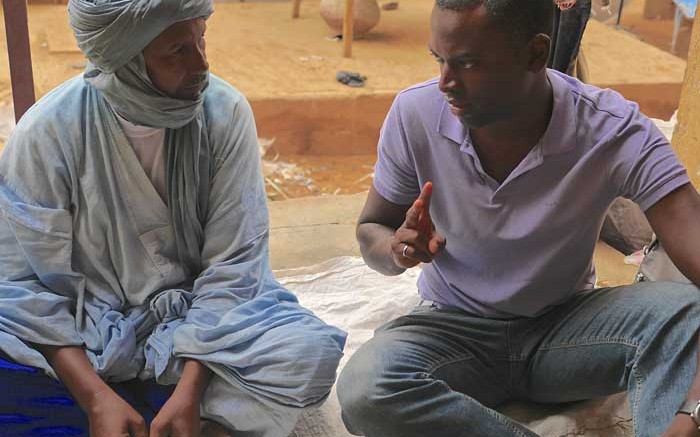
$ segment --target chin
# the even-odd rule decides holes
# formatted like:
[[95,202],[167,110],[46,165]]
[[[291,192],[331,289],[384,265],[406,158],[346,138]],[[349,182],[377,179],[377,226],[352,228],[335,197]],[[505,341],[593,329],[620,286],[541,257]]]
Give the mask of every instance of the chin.
[[458,118],[463,125],[463,126],[469,129],[477,129],[485,126],[490,123],[485,120],[477,116],[471,115],[463,115]]
[[200,99],[209,85],[208,81],[201,86],[192,88],[181,88],[175,93],[175,97],[179,99],[186,100],[196,100]]

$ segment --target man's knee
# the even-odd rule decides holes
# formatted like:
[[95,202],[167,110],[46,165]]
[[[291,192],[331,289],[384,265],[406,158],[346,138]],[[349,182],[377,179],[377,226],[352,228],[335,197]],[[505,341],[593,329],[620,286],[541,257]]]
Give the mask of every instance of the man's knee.
[[625,290],[625,295],[620,304],[631,309],[626,322],[631,330],[635,325],[640,332],[645,332],[646,342],[660,341],[667,344],[673,344],[679,347],[684,344],[696,343],[698,332],[700,328],[700,289],[694,285],[668,282],[643,282],[629,286],[630,288]]
[[679,319],[690,318],[695,320],[700,324],[700,319],[696,318],[700,312],[700,290],[696,285],[671,282],[649,282],[640,284],[643,288],[644,294],[647,299],[653,300],[652,304],[654,308],[654,312],[660,317],[664,319]]

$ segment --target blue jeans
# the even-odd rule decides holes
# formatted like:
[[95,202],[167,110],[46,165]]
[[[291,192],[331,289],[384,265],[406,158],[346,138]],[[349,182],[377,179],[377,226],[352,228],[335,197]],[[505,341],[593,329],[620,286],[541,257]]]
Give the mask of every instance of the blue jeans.
[[[45,375],[42,370],[14,363],[0,352],[0,437],[47,437],[62,436],[89,437],[89,427],[87,417],[65,386],[59,382]],[[110,384],[113,390],[133,407],[149,424],[172,393],[175,387],[158,385],[155,381],[146,381],[134,380],[121,383]]]
[[534,432],[492,409],[509,400],[528,400],[544,403],[559,403],[600,397],[627,390],[632,412],[635,437],[658,436],[668,427],[689,389],[696,370],[698,333],[700,324],[700,291],[696,286],[668,283],[640,283],[629,286],[603,289],[578,294],[568,302],[538,317],[499,320],[477,317],[452,309],[418,306],[410,314],[387,323],[375,332],[375,336],[354,354],[339,377],[337,391],[345,425],[352,434],[370,437],[450,437],[537,436]]

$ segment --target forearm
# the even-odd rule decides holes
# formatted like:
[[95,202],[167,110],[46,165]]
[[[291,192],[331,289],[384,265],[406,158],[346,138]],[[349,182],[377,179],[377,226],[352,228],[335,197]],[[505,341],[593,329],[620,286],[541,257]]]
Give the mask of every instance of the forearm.
[[72,346],[51,346],[34,344],[35,348],[42,353],[50,364],[62,382],[68,389],[83,410],[88,413],[91,404],[97,395],[105,390],[111,390],[111,388],[97,375],[87,357],[84,350],[80,347]]
[[198,404],[211,378],[212,374],[211,370],[198,361],[192,359],[188,359],[185,364],[181,378],[177,385],[175,392],[180,395],[192,400]]
[[402,274],[406,270],[398,265],[393,261],[391,242],[396,230],[386,226],[374,223],[362,223],[357,228],[357,238],[360,246],[360,250],[364,260],[371,268],[385,275],[392,276]]
[[700,287],[700,258],[697,254],[700,243],[700,223],[697,219],[700,214],[700,196],[694,187],[690,184],[686,184],[662,199],[645,212],[648,219],[659,239],[673,262],[687,278]]

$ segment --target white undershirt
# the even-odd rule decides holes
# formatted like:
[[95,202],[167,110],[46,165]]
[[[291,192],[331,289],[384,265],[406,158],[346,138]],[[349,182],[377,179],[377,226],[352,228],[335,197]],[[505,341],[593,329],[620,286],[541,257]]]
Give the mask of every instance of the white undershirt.
[[123,131],[149,179],[162,199],[167,202],[166,197],[165,181],[164,146],[165,129],[136,125],[128,121],[116,114]]

